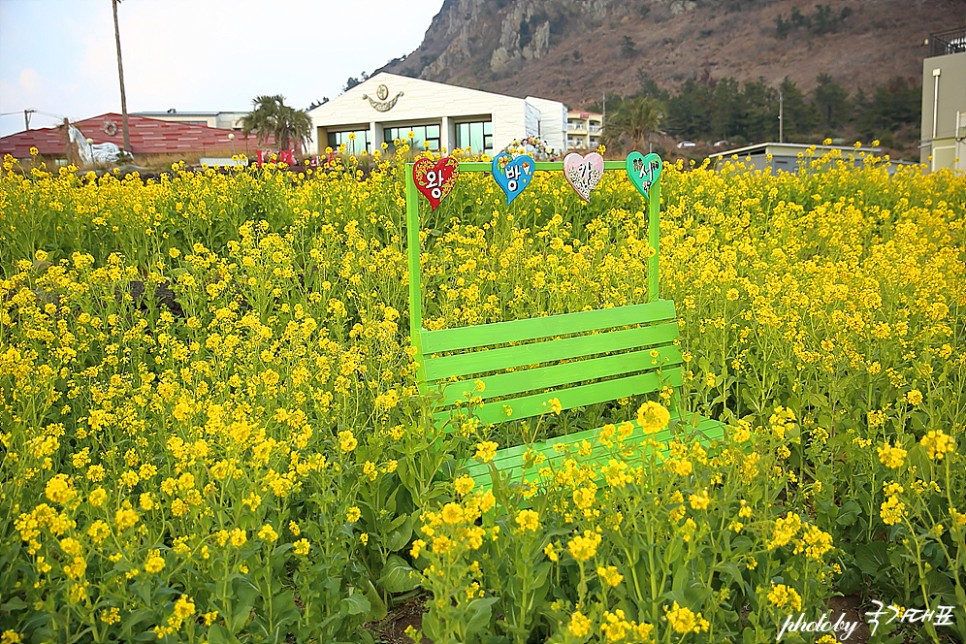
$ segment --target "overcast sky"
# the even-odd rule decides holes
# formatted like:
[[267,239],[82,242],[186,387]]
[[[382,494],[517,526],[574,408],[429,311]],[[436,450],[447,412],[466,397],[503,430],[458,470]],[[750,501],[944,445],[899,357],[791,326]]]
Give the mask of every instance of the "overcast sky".
[[[312,101],[338,96],[348,77],[372,71],[394,58],[408,54],[417,47],[444,0],[344,0],[123,0],[118,9],[128,111],[247,111],[256,95],[281,94],[292,107],[307,108]],[[111,111],[121,112],[111,0],[0,0],[0,136],[24,130],[24,109],[38,110],[30,119],[31,129],[56,125],[64,116],[77,121]]]

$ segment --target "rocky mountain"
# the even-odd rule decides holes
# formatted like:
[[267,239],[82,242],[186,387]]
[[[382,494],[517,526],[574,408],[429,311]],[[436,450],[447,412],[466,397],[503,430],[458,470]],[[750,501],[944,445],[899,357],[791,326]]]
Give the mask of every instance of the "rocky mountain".
[[966,25],[966,0],[767,0],[446,0],[431,24],[419,49],[379,70],[518,96],[532,95],[560,100],[577,109],[600,101],[601,95],[628,95],[637,92],[644,77],[669,91],[688,78],[754,80],[760,78],[775,86],[787,76],[806,92],[815,86],[817,75],[825,73],[850,90],[878,86],[899,75],[920,82],[928,34]]

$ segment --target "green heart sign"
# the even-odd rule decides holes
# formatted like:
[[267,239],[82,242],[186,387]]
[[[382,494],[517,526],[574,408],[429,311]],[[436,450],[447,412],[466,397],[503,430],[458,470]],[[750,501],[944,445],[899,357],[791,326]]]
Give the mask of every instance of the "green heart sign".
[[645,155],[635,150],[626,157],[626,171],[631,182],[644,197],[649,199],[649,193],[651,186],[657,182],[661,174],[663,163],[659,155],[652,153]]

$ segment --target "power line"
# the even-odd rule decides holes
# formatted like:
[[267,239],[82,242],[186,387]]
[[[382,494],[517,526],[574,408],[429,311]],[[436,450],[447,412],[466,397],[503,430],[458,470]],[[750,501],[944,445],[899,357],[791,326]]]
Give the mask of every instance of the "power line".
[[38,110],[29,109],[27,110],[21,110],[17,111],[0,113],[0,117],[15,115],[19,116],[23,115],[25,111],[32,113],[59,119],[68,118],[60,114],[50,113]]

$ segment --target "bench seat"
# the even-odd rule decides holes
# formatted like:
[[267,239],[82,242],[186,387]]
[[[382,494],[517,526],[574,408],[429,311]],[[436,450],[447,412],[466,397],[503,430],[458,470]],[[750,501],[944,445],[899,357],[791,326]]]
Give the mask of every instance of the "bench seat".
[[[637,452],[638,445],[643,450],[651,449],[648,442],[653,441],[660,446],[657,451],[662,459],[668,455],[667,443],[675,437],[694,440],[704,446],[723,438],[725,424],[713,419],[701,418],[697,426],[690,430],[686,429],[686,422],[677,417],[672,417],[667,427],[650,435],[644,434],[637,422],[633,420],[634,429],[632,434],[618,443],[615,439],[611,446],[601,441],[599,437],[602,427],[559,436],[528,445],[524,444],[499,450],[488,464],[475,460],[466,463],[467,473],[474,480],[477,488],[485,490],[492,487],[494,470],[498,471],[503,480],[510,483],[521,483],[539,484],[541,479],[540,472],[546,468],[557,471],[566,459],[576,457],[581,465],[595,466],[598,470],[614,459],[621,459],[634,466],[634,456],[629,457],[622,452],[630,450]],[[529,449],[532,457],[536,454],[545,458],[541,463],[527,467],[524,460]],[[582,449],[585,440],[590,450]]]

